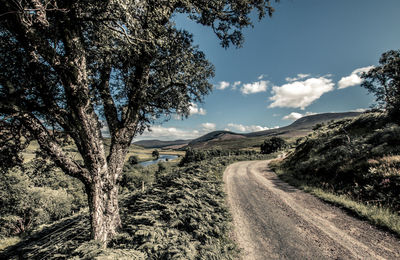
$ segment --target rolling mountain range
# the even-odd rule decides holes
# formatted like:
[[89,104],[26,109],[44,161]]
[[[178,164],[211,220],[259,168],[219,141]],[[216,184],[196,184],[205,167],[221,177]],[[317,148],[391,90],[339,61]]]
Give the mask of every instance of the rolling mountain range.
[[263,141],[263,139],[269,136],[295,137],[299,137],[307,135],[315,125],[328,122],[334,120],[338,120],[343,118],[354,117],[360,115],[360,112],[346,112],[342,113],[327,113],[305,116],[297,120],[288,126],[256,132],[248,133],[236,133],[229,131],[214,131],[206,134],[198,138],[191,140],[162,141],[158,140],[144,140],[133,143],[146,148],[173,149],[183,149],[189,147],[193,148],[206,149],[216,147],[229,149],[236,148],[241,148],[257,146]]

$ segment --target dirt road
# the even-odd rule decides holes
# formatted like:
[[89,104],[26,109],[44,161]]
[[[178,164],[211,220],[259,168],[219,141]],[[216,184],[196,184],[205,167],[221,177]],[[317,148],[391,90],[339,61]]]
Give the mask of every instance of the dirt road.
[[400,241],[396,238],[371,226],[366,222],[353,218],[340,209],[332,206],[279,180],[268,168],[268,161],[252,161],[250,162],[241,162],[230,165],[224,173],[224,180],[229,204],[233,216],[234,230],[233,236],[242,250],[242,259],[392,259],[400,259]]

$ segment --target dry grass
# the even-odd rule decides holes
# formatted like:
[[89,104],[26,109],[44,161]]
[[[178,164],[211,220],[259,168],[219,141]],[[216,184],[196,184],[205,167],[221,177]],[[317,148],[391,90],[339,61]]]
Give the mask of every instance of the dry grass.
[[384,177],[393,177],[400,176],[400,155],[389,155],[376,159],[369,159],[368,162],[369,166],[370,164],[369,172],[372,173],[377,174]]

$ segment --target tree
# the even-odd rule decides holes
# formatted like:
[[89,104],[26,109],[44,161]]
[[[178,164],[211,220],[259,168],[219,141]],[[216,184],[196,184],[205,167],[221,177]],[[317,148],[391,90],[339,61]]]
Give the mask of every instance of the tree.
[[[255,9],[260,19],[273,12],[269,0],[216,0],[212,1],[176,0],[165,1],[155,0],[110,0],[106,1],[76,0],[26,0],[16,1],[0,0],[0,98],[1,142],[15,148],[9,150],[15,154],[31,140],[36,139],[42,152],[67,174],[79,179],[85,186],[89,205],[93,238],[105,244],[115,234],[120,223],[118,200],[118,185],[126,154],[133,138],[151,126],[157,120],[167,119],[174,114],[188,116],[191,104],[202,101],[204,96],[211,91],[212,86],[208,81],[214,74],[214,68],[206,59],[204,54],[193,45],[192,36],[189,32],[175,27],[172,17],[177,14],[187,14],[189,18],[202,25],[211,27],[225,48],[232,44],[240,48],[243,41],[241,30],[252,25],[250,15]],[[63,141],[71,138],[83,160],[78,162],[63,147]],[[104,125],[108,126],[111,142],[106,151],[101,130]]]
[[137,156],[133,155],[129,157],[128,162],[129,165],[134,166],[132,165],[137,165],[139,162],[139,160]]
[[159,151],[158,150],[154,150],[153,152],[152,150],[152,156],[156,159],[160,158],[159,157]]
[[367,72],[363,73],[360,77],[364,80],[362,86],[375,95],[379,108],[383,108],[387,111],[390,118],[397,122],[400,122],[400,50],[390,50],[390,51],[383,53],[379,61],[380,65],[373,68]]
[[286,142],[281,138],[277,137],[272,137],[265,140],[264,141],[260,148],[261,148],[261,153],[264,154],[268,154],[273,153],[281,149],[285,146]]

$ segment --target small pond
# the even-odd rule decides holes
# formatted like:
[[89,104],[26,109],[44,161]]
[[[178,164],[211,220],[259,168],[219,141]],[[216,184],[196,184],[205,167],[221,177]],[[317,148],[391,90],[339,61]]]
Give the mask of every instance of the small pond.
[[147,166],[151,165],[156,164],[161,161],[173,160],[174,159],[178,158],[178,156],[176,155],[162,154],[161,153],[159,157],[157,160],[153,160],[141,162],[140,161],[139,165],[146,166]]

